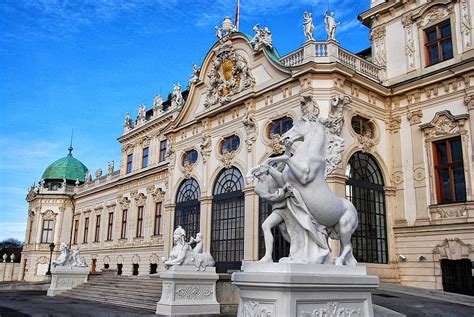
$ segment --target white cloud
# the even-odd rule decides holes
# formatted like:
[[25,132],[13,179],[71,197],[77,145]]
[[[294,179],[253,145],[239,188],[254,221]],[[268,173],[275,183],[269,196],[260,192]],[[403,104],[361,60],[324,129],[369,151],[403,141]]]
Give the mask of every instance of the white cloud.
[[352,30],[355,28],[362,27],[361,23],[357,19],[353,19],[353,20],[342,21],[341,25],[337,28],[337,32],[342,33],[346,32],[344,31]]
[[10,238],[14,238],[20,240],[20,241],[24,241],[26,229],[26,223],[0,223],[0,241]]

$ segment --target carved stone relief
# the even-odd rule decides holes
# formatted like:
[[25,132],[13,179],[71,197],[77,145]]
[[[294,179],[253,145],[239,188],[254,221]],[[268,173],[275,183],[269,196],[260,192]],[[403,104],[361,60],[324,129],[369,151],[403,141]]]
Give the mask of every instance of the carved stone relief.
[[429,24],[434,23],[448,16],[452,12],[453,8],[450,6],[434,6],[426,12],[424,13],[422,17],[417,20],[417,26],[419,27],[423,27]]
[[397,117],[391,117],[386,123],[389,131],[394,132],[398,132],[399,129],[400,131],[401,121],[401,117],[399,116]]
[[229,168],[233,165],[235,157],[236,157],[236,152],[234,151],[230,151],[223,154],[219,157],[224,167],[224,168],[228,169]]
[[[335,316],[343,316],[358,317],[362,317],[362,310],[361,305],[363,304],[335,302],[320,303],[316,304],[306,304],[301,310],[301,317],[312,317]],[[309,308],[309,311],[305,310]]]
[[208,80],[207,85],[207,92],[204,104],[205,107],[209,107],[215,105],[221,105],[230,101],[232,96],[255,85],[255,80],[248,67],[247,62],[242,56],[234,52],[231,41],[226,41],[214,49],[215,58],[212,63],[211,69],[207,73]]
[[46,220],[55,220],[56,216],[56,215],[52,210],[48,210],[43,213],[43,219]]
[[387,62],[385,43],[385,37],[386,33],[385,26],[379,26],[381,27],[374,28],[371,32],[369,37],[372,42],[373,56],[373,60],[375,64],[382,66],[386,66]]
[[211,153],[212,139],[210,134],[208,133],[204,133],[202,137],[202,142],[200,145],[200,152],[203,159],[203,163],[206,163]]
[[130,203],[131,201],[126,197],[121,196],[123,195],[119,195],[117,198],[117,200],[119,204],[121,209],[129,209],[130,207]]
[[150,194],[155,202],[160,202],[164,200],[165,192],[160,188],[156,188],[156,190],[154,185],[147,187],[147,193]]
[[194,164],[186,164],[182,166],[181,167],[181,172],[182,172],[185,179],[190,179],[194,168]]
[[408,71],[410,71],[416,68],[415,59],[416,55],[416,51],[415,40],[413,32],[413,22],[411,16],[407,15],[406,15],[402,17],[402,24],[405,30],[405,52],[407,59],[407,65]]
[[243,300],[241,305],[239,305],[241,311],[239,315],[239,316],[258,317],[267,317],[276,316],[275,313],[275,308],[273,303],[261,303],[256,301],[248,300]]
[[201,300],[212,299],[214,291],[211,286],[203,285],[177,285],[175,292],[175,300]]
[[391,178],[392,182],[396,185],[403,183],[403,172],[401,171],[397,171],[393,173]]
[[470,49],[472,44],[471,41],[471,15],[469,11],[469,1],[467,0],[461,0],[460,3],[461,4],[460,9],[461,20],[460,21],[460,28],[462,36],[463,48],[466,50]]
[[376,142],[374,139],[367,135],[357,135],[357,139],[362,152],[367,153],[368,153],[372,152],[376,144]]
[[252,151],[252,144],[256,141],[257,137],[257,122],[254,115],[253,111],[247,111],[243,119],[242,118],[242,123],[244,124],[247,135],[247,137],[245,141],[247,145],[247,151],[250,152]]
[[437,206],[433,208],[430,208],[430,213],[433,219],[435,220],[439,219],[454,218],[462,218],[467,216],[468,212],[467,207],[464,205],[461,206],[457,205],[455,206]]
[[145,194],[141,193],[136,193],[133,197],[135,200],[137,206],[141,206],[145,205],[146,201],[147,198]]

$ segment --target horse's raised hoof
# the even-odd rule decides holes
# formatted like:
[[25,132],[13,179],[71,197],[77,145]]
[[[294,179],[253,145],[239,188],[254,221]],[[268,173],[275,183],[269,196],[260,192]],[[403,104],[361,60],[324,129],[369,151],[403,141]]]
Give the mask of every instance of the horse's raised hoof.
[[258,261],[256,262],[259,263],[272,263],[273,261],[272,257],[270,256],[265,256]]

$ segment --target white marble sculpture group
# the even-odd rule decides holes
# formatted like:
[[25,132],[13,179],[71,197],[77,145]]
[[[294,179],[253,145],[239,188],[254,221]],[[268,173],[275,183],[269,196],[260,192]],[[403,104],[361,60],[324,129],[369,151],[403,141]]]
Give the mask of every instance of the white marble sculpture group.
[[71,251],[67,244],[65,242],[61,242],[60,249],[61,253],[57,259],[51,262],[53,267],[67,267],[71,268],[76,267],[87,267],[87,265],[84,258],[80,256],[79,246],[75,250]]
[[[203,242],[201,233],[198,233],[195,238],[191,238],[187,243],[185,238],[186,234],[185,230],[179,225],[175,230],[173,236],[173,241],[174,245],[171,251],[169,259],[161,258],[166,268],[175,265],[183,265],[194,266],[198,272],[200,270],[204,271],[208,267],[213,267],[215,263],[213,258],[210,253],[203,252]],[[190,245],[195,242],[195,246],[193,249]]]
[[331,101],[332,109],[328,118],[319,118],[319,108],[311,96],[302,96],[301,101],[302,118],[296,122],[292,128],[281,136],[281,142],[286,149],[282,155],[267,159],[264,163],[251,169],[246,177],[247,181],[258,180],[255,190],[260,197],[273,203],[273,210],[262,226],[264,234],[266,251],[260,262],[272,262],[273,237],[271,231],[271,227],[278,226],[286,240],[290,242],[290,257],[280,259],[280,262],[301,263],[315,263],[324,264],[333,262],[328,241],[329,237],[340,240],[341,246],[339,255],[334,261],[336,265],[357,265],[352,252],[351,236],[358,226],[357,212],[354,206],[346,199],[337,197],[326,182],[326,176],[337,167],[344,144],[340,135],[343,123],[342,109],[345,99],[336,97]]

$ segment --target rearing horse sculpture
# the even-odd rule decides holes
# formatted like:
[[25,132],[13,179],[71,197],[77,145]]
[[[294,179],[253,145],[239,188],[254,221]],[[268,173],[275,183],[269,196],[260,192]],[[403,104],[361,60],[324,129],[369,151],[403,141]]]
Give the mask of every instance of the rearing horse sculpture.
[[[267,159],[263,164],[252,169],[246,177],[250,178],[257,177],[260,181],[256,186],[255,190],[260,197],[277,203],[273,213],[268,217],[263,226],[265,238],[266,253],[261,262],[272,261],[271,256],[273,240],[270,228],[278,224],[285,238],[290,241],[290,257],[282,260],[292,262],[331,263],[332,261],[327,240],[329,236],[334,239],[339,239],[341,245],[339,257],[335,259],[335,265],[356,265],[357,262],[352,253],[351,237],[358,224],[357,211],[351,202],[346,199],[337,197],[329,187],[325,179],[327,174],[326,161],[332,162],[335,155],[341,155],[343,140],[333,132],[335,118],[318,119],[319,109],[316,115],[306,114],[288,131],[281,136],[281,141],[287,149],[283,155]],[[290,150],[296,142],[300,142],[291,156]]]

